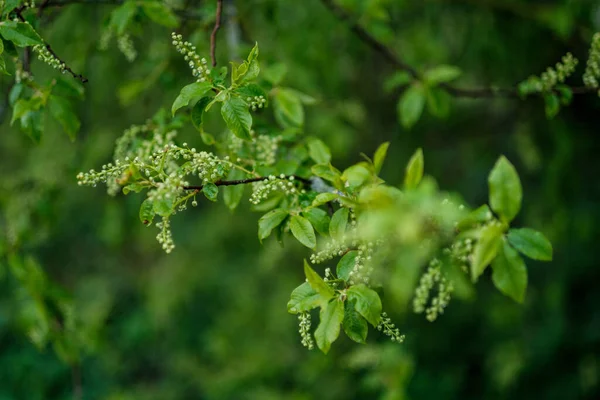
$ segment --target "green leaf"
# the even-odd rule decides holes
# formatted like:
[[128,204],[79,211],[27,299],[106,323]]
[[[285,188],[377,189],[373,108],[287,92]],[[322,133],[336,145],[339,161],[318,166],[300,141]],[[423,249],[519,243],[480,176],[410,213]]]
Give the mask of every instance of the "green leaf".
[[227,125],[228,129],[236,136],[242,139],[248,140],[251,138],[250,133],[252,122],[252,117],[245,102],[238,98],[233,97],[223,102],[221,109],[222,116]]
[[4,49],[4,53],[10,56],[14,57],[18,57],[19,55],[15,46],[13,42],[5,40],[0,38],[0,39],[3,43]]
[[4,42],[1,38],[0,41],[0,56],[4,51]]
[[383,142],[377,149],[374,155],[373,159],[373,163],[375,171],[378,175],[380,172],[382,167],[385,160],[390,143],[391,142]]
[[522,189],[520,180],[517,172],[513,165],[502,155],[496,163],[488,178],[489,192],[489,200],[491,208],[499,215],[504,222],[508,222],[512,221],[519,211],[521,207],[522,195]]
[[0,34],[5,39],[11,41],[15,45],[21,47],[40,45],[44,44],[42,39],[29,23],[12,21],[4,21],[0,23]]
[[502,242],[502,230],[497,225],[491,225],[481,228],[481,233],[479,239],[475,245],[473,252],[473,257],[471,265],[471,270],[472,280],[475,282],[478,278],[497,255],[500,246]]
[[424,79],[426,83],[432,85],[436,85],[442,83],[446,83],[456,79],[461,75],[461,70],[457,67],[449,65],[439,65],[429,70],[424,73]]
[[4,15],[7,15],[13,10],[17,7],[19,6],[21,0],[6,0],[4,3],[4,8],[2,11]]
[[206,198],[210,200],[211,201],[216,202],[217,200],[218,193],[219,189],[218,188],[214,183],[209,182],[202,185],[202,191]]
[[335,291],[310,267],[306,261],[304,261],[304,272],[307,280],[311,287],[321,296],[323,301],[326,302],[330,299],[335,295]]
[[245,63],[247,66],[245,73],[240,77],[242,83],[251,81],[257,78],[260,72],[260,69],[258,61],[258,55],[259,53],[258,44],[256,43],[249,55]]
[[541,232],[528,228],[522,228],[520,229],[510,229],[507,236],[509,242],[514,248],[529,258],[542,261],[551,261],[553,257],[553,250],[550,242]]
[[560,110],[560,103],[561,103],[559,98],[556,94],[550,93],[550,94],[544,94],[545,111],[547,118],[551,119],[557,115]]
[[267,68],[263,69],[262,77],[274,86],[279,85],[285,76],[287,72],[287,66],[283,63],[273,64],[268,66]]
[[321,296],[312,288],[308,282],[305,282],[293,290],[291,294],[290,299],[287,304],[287,311],[292,314],[308,311],[317,307],[322,303]]
[[157,23],[167,27],[173,28],[178,26],[178,20],[176,16],[169,7],[162,3],[155,1],[150,2],[142,2],[141,5],[144,12],[150,19]]
[[166,217],[172,214],[173,204],[173,199],[174,198],[170,197],[168,198],[164,198],[160,200],[154,200],[153,203],[153,207],[154,213],[160,215],[158,216]]
[[363,162],[358,164],[350,166],[343,172],[342,176],[342,180],[345,181],[348,187],[353,189],[357,188],[361,186],[371,178],[371,172],[363,165],[367,164]]
[[302,213],[304,217],[306,217],[316,230],[319,234],[326,236],[329,234],[328,229],[330,222],[330,218],[326,211],[319,208],[311,208]]
[[187,106],[192,99],[203,96],[212,89],[212,84],[208,82],[196,82],[182,88],[179,95],[175,100],[172,106],[172,115],[175,115],[176,111],[183,107]]
[[416,124],[420,118],[424,107],[426,98],[424,87],[419,83],[414,83],[402,94],[398,102],[397,108],[401,124],[404,128],[409,129]]
[[317,195],[313,201],[312,205],[313,207],[317,207],[333,201],[337,199],[339,197],[338,194],[334,193],[321,193]]
[[[6,66],[4,58],[1,55],[0,58],[0,73],[7,75],[11,75],[10,74],[6,68]],[[1,44],[1,40],[0,42]]]
[[479,225],[484,223],[491,219],[493,216],[490,209],[489,209],[488,205],[483,205],[476,209],[472,211],[459,221],[457,225],[457,229],[462,230],[460,231],[475,228]]
[[355,310],[355,301],[346,301],[345,304],[344,318],[342,323],[344,331],[349,338],[354,341],[358,343],[365,344],[368,332],[368,326],[366,320]]
[[131,21],[137,10],[137,4],[133,1],[127,1],[112,11],[110,20],[110,24],[116,33],[120,36],[124,34],[127,27],[130,21]]
[[72,141],[74,141],[77,133],[80,127],[80,122],[69,101],[61,97],[51,95],[49,101],[48,106],[50,113],[54,119],[56,119]]
[[327,354],[332,343],[338,338],[340,331],[340,327],[344,318],[344,303],[336,299],[329,302],[326,306],[321,308],[319,325],[315,332],[315,339],[318,347],[323,353]]
[[140,207],[139,213],[139,217],[141,222],[146,225],[150,225],[152,222],[155,214],[154,209],[153,202],[149,199],[145,199],[142,203]]
[[348,220],[349,212],[348,208],[342,207],[333,214],[329,228],[329,232],[332,238],[336,240],[341,241],[346,231]]
[[312,248],[316,247],[316,238],[313,227],[309,221],[305,218],[301,216],[297,215],[293,215],[290,220],[290,229],[293,235],[299,242],[307,247]]
[[126,195],[131,192],[139,193],[148,187],[148,186],[142,184],[140,183],[136,182],[134,183],[133,183],[123,187],[122,192]]
[[346,253],[340,260],[337,265],[336,271],[337,277],[344,280],[349,280],[350,274],[353,270],[355,266],[356,258],[359,251],[353,250]]
[[382,304],[379,295],[373,290],[363,284],[359,284],[350,287],[347,291],[348,299],[356,301],[355,308],[365,319],[375,327],[379,324],[382,310]]
[[[239,204],[243,196],[244,190],[244,185],[233,185],[231,186],[226,186],[222,188],[224,201],[226,205],[230,210],[234,210]],[[228,180],[239,180],[245,178],[245,173],[237,169],[232,169],[228,175]]]
[[421,181],[423,176],[424,168],[424,159],[422,149],[418,148],[409,161],[407,165],[406,170],[404,184],[406,189],[413,189],[417,187]]
[[301,127],[304,122],[304,111],[302,103],[300,99],[295,92],[295,91],[284,88],[280,88],[276,90],[273,101],[275,118],[280,125],[284,127]]
[[308,149],[310,157],[318,164],[328,164],[331,160],[331,153],[328,147],[320,140],[316,138],[309,138],[307,142]]
[[201,98],[194,106],[191,113],[191,120],[194,126],[198,131],[203,132],[203,117],[206,107],[214,98],[210,96],[206,96]]
[[395,73],[388,79],[384,83],[384,91],[388,93],[392,92],[395,88],[411,83],[414,79],[412,75],[405,71],[400,71]]
[[427,92],[427,106],[430,113],[434,116],[440,118],[445,118],[449,115],[452,101],[452,96],[446,91],[442,89],[438,88],[430,88]]
[[241,95],[242,99],[246,99],[249,97],[255,97],[262,96],[266,99],[268,98],[268,94],[257,84],[252,83],[236,88],[233,92]]
[[268,237],[271,233],[273,229],[280,225],[283,221],[288,215],[288,213],[281,209],[277,209],[270,211],[261,217],[258,222],[259,227],[258,230],[258,236],[260,241]]
[[492,279],[496,287],[504,294],[510,297],[519,303],[523,302],[527,286],[527,273],[526,266],[523,260],[515,250],[510,246],[508,242],[504,240],[497,256],[492,263],[493,274]]

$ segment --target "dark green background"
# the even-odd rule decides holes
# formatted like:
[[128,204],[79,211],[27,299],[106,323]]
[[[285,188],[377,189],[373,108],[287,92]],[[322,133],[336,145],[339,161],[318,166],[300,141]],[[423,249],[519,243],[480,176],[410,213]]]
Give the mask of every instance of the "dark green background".
[[[555,256],[551,263],[528,262],[529,286],[524,306],[516,304],[493,288],[488,277],[480,280],[471,299],[453,301],[444,315],[433,324],[407,310],[387,310],[407,337],[404,345],[393,344],[373,330],[365,347],[344,338],[336,342],[328,356],[301,347],[296,318],[285,311],[289,292],[302,280],[302,259],[309,253],[290,241],[284,249],[270,239],[261,246],[256,237],[258,215],[249,211],[247,200],[233,215],[221,204],[206,203],[172,219],[176,251],[166,256],[155,241],[156,229],[144,227],[137,219],[140,196],[108,198],[103,189],[79,188],[74,175],[109,161],[115,139],[131,124],[142,123],[161,107],[169,107],[181,87],[191,81],[188,68],[170,44],[170,31],[141,18],[130,31],[140,56],[130,65],[113,42],[105,53],[97,49],[103,23],[114,5],[76,5],[49,9],[40,31],[71,67],[89,77],[85,101],[77,105],[83,128],[74,144],[50,120],[39,146],[9,124],[10,112],[4,103],[12,78],[0,77],[2,120],[0,127],[0,248],[35,256],[51,279],[72,294],[85,348],[81,367],[84,398],[113,400],[146,399],[575,399],[600,397],[600,301],[597,242],[600,237],[600,157],[600,101],[596,95],[579,96],[552,121],[545,118],[542,100],[488,99],[455,99],[450,118],[441,121],[426,113],[413,130],[402,130],[395,111],[399,92],[387,93],[382,87],[395,70],[316,0],[236,0],[237,18],[225,17],[218,44],[219,64],[224,65],[232,53],[241,58],[257,40],[263,67],[280,61],[289,67],[285,83],[321,100],[307,110],[306,132],[321,138],[332,147],[334,164],[342,168],[358,161],[360,152],[371,154],[381,141],[392,142],[382,176],[391,184],[401,183],[405,164],[416,147],[424,147],[426,173],[436,177],[442,189],[459,191],[471,205],[482,204],[487,198],[487,174],[501,153],[516,165],[524,185],[524,206],[515,224],[541,230],[553,241]],[[358,21],[405,60],[420,70],[443,63],[457,65],[465,72],[457,83],[463,86],[511,86],[555,63],[568,50],[580,59],[579,74],[570,83],[579,85],[592,33],[600,28],[600,5],[597,1],[435,0],[339,0]],[[66,399],[71,397],[71,371],[50,348],[40,353],[30,342],[19,325],[20,287],[0,260],[0,399]],[[181,29],[208,57],[208,36],[214,22],[215,1],[190,1],[189,11],[200,18],[188,21]],[[42,81],[57,76],[48,66],[34,61],[33,74]],[[190,128],[179,135],[181,139],[200,146],[199,135]],[[228,28],[239,29],[239,47],[228,38]]]

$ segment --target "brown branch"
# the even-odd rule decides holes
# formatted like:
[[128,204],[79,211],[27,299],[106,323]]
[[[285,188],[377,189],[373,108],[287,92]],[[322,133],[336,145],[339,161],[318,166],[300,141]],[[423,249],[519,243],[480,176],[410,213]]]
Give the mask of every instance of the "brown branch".
[[77,79],[84,83],[88,82],[88,79],[83,76],[83,75],[75,73],[66,63],[62,61],[54,51],[49,44],[45,43],[46,48],[61,64],[65,66],[64,70],[71,74],[73,78]]
[[[366,44],[381,55],[391,64],[398,69],[408,72],[414,79],[419,80],[421,79],[418,71],[403,60],[389,48],[374,37],[363,27],[356,22],[352,21],[350,15],[333,0],[320,0],[340,21],[346,22],[350,25],[350,29]],[[471,98],[493,98],[497,97],[512,98],[519,98],[520,96],[517,87],[494,87],[468,88],[457,87],[448,83],[443,83],[438,86],[454,97]],[[569,87],[574,95],[594,93],[597,89],[581,86]],[[541,92],[536,95],[544,95]]]
[[210,37],[210,55],[213,69],[216,65],[216,59],[215,55],[216,49],[216,36],[221,24],[222,4],[224,0],[217,0],[217,6],[215,20],[215,24]]
[[[231,186],[243,184],[247,184],[257,182],[268,180],[271,179],[268,177],[259,177],[255,178],[252,178],[226,181],[220,180],[213,183],[217,186]],[[282,178],[278,177],[278,179],[287,179],[294,178],[294,180],[298,181],[306,185],[310,185],[311,183],[310,179],[305,178],[295,175],[286,175]],[[183,189],[186,190],[194,190],[201,191],[204,185],[199,185],[197,186],[184,186]]]

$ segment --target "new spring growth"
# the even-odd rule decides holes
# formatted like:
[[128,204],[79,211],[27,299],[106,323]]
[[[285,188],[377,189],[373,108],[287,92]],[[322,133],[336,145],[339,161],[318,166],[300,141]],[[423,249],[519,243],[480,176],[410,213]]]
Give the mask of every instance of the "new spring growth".
[[198,83],[210,80],[210,70],[207,65],[207,61],[205,58],[201,58],[196,52],[196,46],[193,46],[190,42],[184,41],[182,35],[174,32],[171,34],[172,39],[172,43],[180,54],[184,55],[185,61],[187,61],[189,66],[192,70],[192,75],[197,78]]
[[117,45],[119,49],[129,62],[133,62],[137,57],[137,52],[134,46],[133,42],[131,38],[128,34],[126,34],[119,37],[117,41]]
[[399,330],[391,320],[388,316],[386,312],[382,312],[380,322],[376,329],[383,332],[387,336],[394,342],[401,343],[405,340],[405,335],[401,335]]
[[[443,313],[451,298],[451,294],[454,289],[452,283],[447,280],[441,271],[441,264],[439,260],[434,258],[430,263],[428,269],[422,276],[418,287],[415,292],[415,297],[413,301],[413,308],[415,313],[426,313],[426,318],[431,322],[435,321],[438,315]],[[427,306],[432,290],[437,283],[438,291],[437,296],[432,298],[431,305]]]
[[[593,37],[590,49],[589,56],[587,63],[585,72],[583,76],[583,81],[586,87],[597,89],[599,88],[600,70],[600,33],[596,33]],[[600,91],[598,93],[600,96]]]
[[519,84],[519,92],[523,95],[534,93],[547,92],[552,91],[557,84],[565,82],[568,77],[573,74],[578,63],[578,60],[570,53],[568,53],[562,57],[561,61],[556,64],[554,68],[550,67],[538,77],[536,76],[531,76],[525,81]]
[[35,45],[32,50],[38,54],[38,59],[55,69],[56,69],[64,73],[66,72],[66,63],[62,62],[49,51],[45,45]]
[[314,342],[312,336],[310,332],[311,326],[311,318],[309,312],[302,312],[298,314],[299,324],[299,331],[301,338],[301,342],[303,346],[308,348],[308,350],[312,350],[314,347]]

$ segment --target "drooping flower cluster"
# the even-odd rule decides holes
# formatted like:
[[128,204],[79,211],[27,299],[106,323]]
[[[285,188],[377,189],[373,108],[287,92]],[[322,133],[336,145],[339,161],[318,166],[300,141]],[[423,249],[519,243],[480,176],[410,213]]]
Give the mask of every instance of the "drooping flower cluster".
[[399,330],[391,320],[388,316],[386,312],[382,312],[380,322],[376,329],[383,332],[387,336],[394,342],[401,343],[405,341],[405,335],[401,335]]
[[301,342],[303,346],[308,348],[308,350],[312,350],[314,347],[314,341],[310,332],[311,326],[311,318],[309,312],[302,312],[298,313],[299,325],[299,332],[301,336]]
[[55,56],[51,53],[45,45],[35,45],[32,50],[38,54],[38,59],[47,64],[53,68],[58,70],[65,74],[66,70],[66,63],[62,62]]
[[272,192],[281,192],[288,196],[296,196],[305,192],[304,189],[299,189],[295,184],[295,179],[293,176],[287,177],[283,174],[279,176],[271,175],[266,180],[253,183],[252,194],[250,198],[250,202],[256,205],[267,199]]
[[198,83],[210,80],[210,70],[207,64],[207,60],[196,53],[196,46],[194,46],[189,42],[183,40],[183,36],[174,32],[171,34],[172,39],[172,43],[180,54],[184,55],[185,62],[186,60],[189,66],[192,70],[192,75],[197,78]]
[[118,38],[117,43],[118,48],[125,57],[129,62],[133,62],[137,57],[137,53],[130,35],[124,34]]
[[[432,322],[436,320],[438,315],[443,313],[451,298],[451,294],[454,289],[452,283],[447,280],[441,270],[441,262],[435,257],[429,264],[427,271],[422,276],[419,285],[415,291],[415,297],[413,301],[413,308],[415,313],[421,313],[425,312],[427,320]],[[428,307],[428,303],[432,290],[437,283],[437,296],[433,297]]]
[[546,71],[541,74],[541,79],[544,91],[550,90],[558,83],[562,83],[574,72],[577,65],[578,61],[571,53],[567,53],[562,59],[561,62],[556,63],[555,69],[548,67]]
[[593,37],[590,50],[585,72],[583,76],[583,81],[585,86],[596,89],[600,86],[599,82],[600,76],[600,33],[596,33]]

